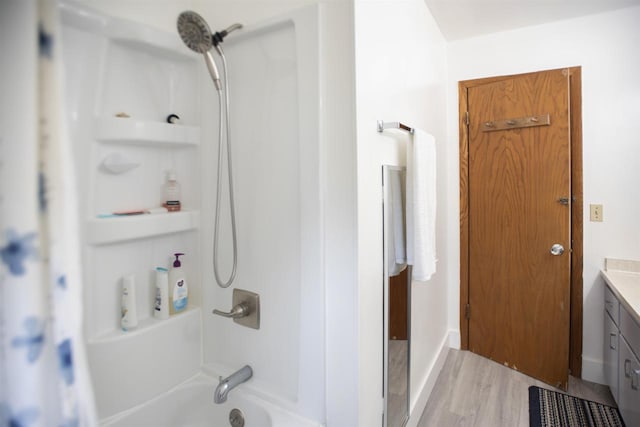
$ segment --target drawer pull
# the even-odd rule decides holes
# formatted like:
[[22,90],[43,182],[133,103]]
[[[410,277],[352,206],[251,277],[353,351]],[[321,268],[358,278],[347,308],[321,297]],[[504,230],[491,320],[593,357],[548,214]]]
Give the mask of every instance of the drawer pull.
[[616,350],[616,342],[615,338],[617,338],[617,334],[615,333],[610,333],[610,349],[615,350]]
[[630,374],[629,367],[631,362],[629,359],[625,359],[624,364],[624,370],[625,376],[626,378],[630,378]]
[[[631,377],[631,387],[632,389],[637,391],[638,389],[638,375],[640,374],[640,370],[635,369],[633,372],[633,374]],[[635,382],[634,380],[635,378]]]

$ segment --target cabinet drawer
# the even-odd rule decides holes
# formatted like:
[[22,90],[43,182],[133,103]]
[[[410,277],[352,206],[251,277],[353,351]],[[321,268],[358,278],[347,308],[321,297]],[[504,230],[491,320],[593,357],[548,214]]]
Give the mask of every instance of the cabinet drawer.
[[604,372],[606,384],[609,385],[612,394],[616,402],[618,402],[618,363],[619,333],[618,328],[608,314],[605,314],[604,331],[604,345],[603,349],[604,365]]
[[637,355],[640,354],[640,326],[636,322],[632,316],[628,313],[624,306],[620,306],[620,331],[621,335],[625,338],[631,349],[633,353]]
[[613,320],[616,325],[619,325],[619,302],[609,287],[605,285],[605,292],[604,301],[605,309],[609,314]]

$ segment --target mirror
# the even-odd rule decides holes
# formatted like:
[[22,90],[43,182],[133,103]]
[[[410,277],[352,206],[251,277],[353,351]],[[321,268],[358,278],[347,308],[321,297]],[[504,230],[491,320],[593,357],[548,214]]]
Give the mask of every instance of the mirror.
[[405,168],[394,166],[384,165],[382,170],[383,178],[383,214],[384,288],[383,297],[384,329],[383,335],[384,373],[384,388],[385,410],[382,427],[403,427],[409,418],[409,389],[410,367],[409,361],[410,347],[410,267],[406,263]]

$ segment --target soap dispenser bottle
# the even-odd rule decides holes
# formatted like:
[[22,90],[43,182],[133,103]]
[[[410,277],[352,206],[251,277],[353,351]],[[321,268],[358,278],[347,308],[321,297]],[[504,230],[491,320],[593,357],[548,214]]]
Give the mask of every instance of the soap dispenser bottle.
[[180,258],[179,257],[184,255],[184,253],[174,253],[175,259],[172,267],[169,272],[170,314],[175,314],[183,311],[186,309],[188,302],[188,290],[187,281],[182,267]]

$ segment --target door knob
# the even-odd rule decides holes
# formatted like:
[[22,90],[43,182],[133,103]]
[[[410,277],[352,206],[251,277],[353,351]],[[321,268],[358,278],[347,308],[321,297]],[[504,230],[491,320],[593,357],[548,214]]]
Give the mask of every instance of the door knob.
[[555,244],[551,247],[550,252],[551,254],[555,256],[558,256],[563,254],[564,252],[564,247],[560,244]]

